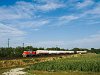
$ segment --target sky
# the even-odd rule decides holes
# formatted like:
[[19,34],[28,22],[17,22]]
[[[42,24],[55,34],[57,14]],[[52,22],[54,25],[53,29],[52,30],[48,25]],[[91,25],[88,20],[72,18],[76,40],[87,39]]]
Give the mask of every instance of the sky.
[[22,43],[25,43],[25,46],[41,47],[47,48],[48,47],[59,47],[67,49],[72,48],[78,47],[79,48],[100,48],[100,0],[0,0],[0,47],[7,47],[7,43],[8,37],[10,40],[10,47],[13,47],[22,46]]

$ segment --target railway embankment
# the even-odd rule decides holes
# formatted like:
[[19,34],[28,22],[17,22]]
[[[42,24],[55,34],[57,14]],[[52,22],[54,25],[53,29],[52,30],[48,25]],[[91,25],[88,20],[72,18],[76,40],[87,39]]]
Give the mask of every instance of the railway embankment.
[[77,54],[74,55],[59,55],[55,56],[57,55],[53,56],[49,56],[35,57],[28,57],[30,58],[26,57],[28,58],[23,58],[11,59],[7,60],[9,59],[5,60],[7,59],[2,60],[4,59],[0,60],[0,69],[10,68],[17,67],[21,67],[31,65],[37,63],[48,61],[55,60],[63,58],[76,57],[79,55]]

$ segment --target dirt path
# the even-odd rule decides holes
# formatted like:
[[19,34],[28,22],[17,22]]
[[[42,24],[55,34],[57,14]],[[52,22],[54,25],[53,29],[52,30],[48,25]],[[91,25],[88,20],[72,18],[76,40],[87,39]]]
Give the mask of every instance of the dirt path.
[[2,73],[2,75],[25,75],[27,73],[25,72],[21,71],[25,69],[23,68],[14,68],[16,69],[12,69],[9,71]]

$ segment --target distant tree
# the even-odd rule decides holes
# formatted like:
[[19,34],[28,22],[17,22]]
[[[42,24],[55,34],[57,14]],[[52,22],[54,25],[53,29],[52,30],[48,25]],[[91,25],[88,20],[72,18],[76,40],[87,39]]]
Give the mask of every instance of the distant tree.
[[62,51],[66,51],[67,50],[63,48],[59,49]]
[[25,49],[29,50],[33,50],[33,47],[31,46],[26,46]]
[[45,49],[41,47],[39,48],[37,49],[39,50],[43,50]]
[[58,47],[53,47],[51,48],[47,48],[47,50],[57,50],[55,51],[59,50],[57,51],[62,50]]
[[78,48],[74,48],[71,50],[76,51],[80,51],[82,49]]
[[38,50],[38,48],[33,48],[33,52],[34,51]]
[[91,48],[91,50],[95,50],[95,48]]
[[93,53],[100,54],[100,49],[91,48],[91,52]]

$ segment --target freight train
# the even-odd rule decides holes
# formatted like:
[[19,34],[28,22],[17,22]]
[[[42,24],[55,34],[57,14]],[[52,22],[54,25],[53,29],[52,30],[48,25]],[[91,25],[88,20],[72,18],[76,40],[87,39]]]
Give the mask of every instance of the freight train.
[[22,54],[23,57],[31,56],[42,55],[49,55],[56,54],[54,55],[61,54],[86,54],[88,52],[86,51],[60,51],[48,50],[38,50],[36,51],[24,51]]

